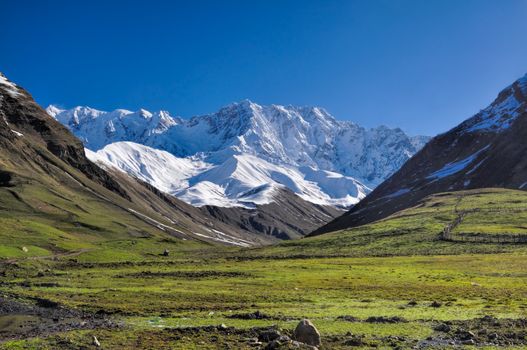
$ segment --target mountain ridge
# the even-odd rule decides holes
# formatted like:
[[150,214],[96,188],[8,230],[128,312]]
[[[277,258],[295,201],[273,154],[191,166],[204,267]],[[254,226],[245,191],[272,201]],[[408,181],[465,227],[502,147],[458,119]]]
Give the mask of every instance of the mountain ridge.
[[[255,201],[251,204],[238,198],[245,192],[265,184],[276,186],[284,185],[304,199],[316,204],[349,207],[363,198],[376,184],[394,171],[416,152],[429,138],[421,136],[410,137],[398,128],[391,129],[385,126],[367,129],[348,121],[338,121],[322,108],[272,105],[262,106],[247,100],[222,107],[218,112],[188,119],[173,118],[166,112],[130,111],[119,109],[107,113],[87,107],[77,107],[70,110],[59,109],[53,106],[47,108],[48,112],[83,140],[87,148],[97,152],[92,156],[101,158],[108,164],[128,171],[164,191],[172,194],[194,205],[243,206],[268,203],[270,196],[262,202]],[[143,174],[139,169],[153,168],[153,164],[161,168],[167,157],[163,150],[178,158],[173,163],[179,166],[169,166],[173,175],[172,184],[168,178],[162,184]],[[149,148],[144,154],[152,154],[159,151],[152,164],[135,164],[140,156],[132,157],[127,152],[139,153],[120,142],[132,142]],[[253,169],[245,173],[242,187],[233,184],[241,179],[236,174],[239,167]],[[187,169],[196,169],[202,167],[203,174],[186,174]],[[203,183],[191,183],[201,177]],[[204,174],[215,174],[212,179]]]
[[[373,187],[385,176],[395,170],[411,155],[426,143],[427,136],[408,136],[401,129],[384,126],[367,129],[349,121],[339,121],[322,108],[274,105],[262,106],[247,100],[221,107],[217,112],[184,119],[172,116],[166,111],[151,112],[141,109],[135,112],[122,109],[106,112],[87,107],[76,107],[72,109],[60,109],[52,105],[47,108],[48,113],[72,130],[85,144],[87,148],[96,151],[111,143],[118,141],[130,141],[167,151],[179,157],[186,157],[201,153],[226,152],[215,156],[224,159],[235,151],[257,155],[268,161],[301,166],[309,165],[351,176],[368,186]],[[366,148],[374,149],[383,145],[371,145],[375,141],[387,143],[386,149],[398,148],[396,155],[381,154],[369,155],[362,150]],[[350,157],[345,154],[351,150],[357,153]],[[369,169],[362,171],[365,164]],[[198,137],[207,136],[206,140]]]
[[527,186],[527,161],[524,156],[527,150],[527,79],[527,74],[502,90],[490,105],[450,130],[434,138],[399,170],[379,186],[361,202],[344,215],[311,233],[315,235],[365,224],[381,219],[418,203],[422,198],[435,193],[493,187],[526,190]]

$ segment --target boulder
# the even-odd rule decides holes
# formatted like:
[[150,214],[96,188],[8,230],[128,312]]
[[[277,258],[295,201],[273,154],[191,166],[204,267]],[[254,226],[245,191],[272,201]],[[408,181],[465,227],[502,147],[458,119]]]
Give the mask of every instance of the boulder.
[[294,332],[293,338],[297,341],[313,346],[320,346],[321,342],[321,337],[319,332],[310,320],[304,319],[298,324]]

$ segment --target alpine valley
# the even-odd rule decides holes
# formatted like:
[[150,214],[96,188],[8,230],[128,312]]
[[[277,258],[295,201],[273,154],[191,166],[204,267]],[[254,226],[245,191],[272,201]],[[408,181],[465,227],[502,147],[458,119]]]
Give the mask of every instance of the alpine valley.
[[87,107],[76,107],[67,111],[51,105],[47,109],[48,113],[71,130],[85,144],[87,155],[91,160],[106,168],[120,170],[194,206],[203,207],[222,221],[227,218],[224,208],[241,208],[230,212],[256,213],[261,216],[267,207],[279,202],[290,202],[296,213],[309,218],[303,225],[282,207],[281,212],[288,216],[274,215],[273,221],[285,223],[281,227],[268,222],[263,225],[241,225],[251,231],[263,231],[280,238],[297,237],[308,232],[310,228],[322,225],[362,199],[376,186],[395,171],[424,145],[429,138],[421,136],[411,138],[399,129],[391,129],[383,126],[368,130],[350,122],[338,121],[321,107],[261,106],[248,100],[221,108],[218,112],[185,120],[161,111],[152,113],[145,110],[135,112],[119,109],[112,112],[105,112]]
[[338,121],[321,108],[262,106],[246,101],[229,105],[212,114],[184,120],[162,112],[116,110],[108,113],[85,107],[64,110],[54,106],[42,109],[27,91],[0,74],[0,349],[245,349],[275,350],[376,349],[526,349],[527,332],[527,75],[512,83],[487,107],[449,131],[433,138],[407,136],[401,130],[384,127],[366,129],[349,122]]

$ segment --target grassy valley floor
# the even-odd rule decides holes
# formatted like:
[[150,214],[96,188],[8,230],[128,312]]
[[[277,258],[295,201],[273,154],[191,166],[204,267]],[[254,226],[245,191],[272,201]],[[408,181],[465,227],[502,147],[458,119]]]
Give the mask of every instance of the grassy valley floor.
[[[257,249],[236,249],[168,240],[157,237],[129,237],[73,248],[66,254],[40,252],[31,258],[31,253],[10,254],[1,262],[0,305],[0,349],[91,349],[94,335],[104,349],[263,349],[267,343],[256,341],[265,328],[273,326],[290,335],[301,318],[310,318],[322,335],[322,349],[465,348],[527,348],[527,246],[508,239],[496,240],[488,235],[521,235],[527,193],[515,191],[486,190],[433,196],[420,205],[380,222],[351,230]],[[471,213],[494,223],[476,227],[479,221],[470,219]],[[463,239],[464,232],[486,234],[476,239]],[[467,221],[456,221],[460,211],[467,211]],[[444,229],[455,220],[456,224],[446,235]],[[160,254],[166,247],[171,251],[168,257]]]

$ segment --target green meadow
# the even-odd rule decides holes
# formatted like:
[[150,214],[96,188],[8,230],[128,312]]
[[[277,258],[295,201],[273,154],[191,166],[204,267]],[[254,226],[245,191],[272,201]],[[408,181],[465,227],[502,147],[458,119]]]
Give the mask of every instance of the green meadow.
[[[11,339],[0,342],[0,349],[92,349],[92,336],[96,336],[104,349],[242,349],[263,348],[265,344],[255,345],[250,342],[258,328],[275,326],[289,335],[300,319],[309,318],[322,334],[322,349],[465,348],[523,348],[527,343],[521,321],[527,318],[527,248],[524,244],[494,240],[488,236],[508,234],[522,235],[527,207],[527,193],[518,191],[490,189],[431,196],[419,205],[372,224],[348,230],[267,247],[248,249],[230,248],[180,240],[161,235],[134,237],[122,234],[112,220],[90,222],[87,216],[83,227],[69,226],[53,220],[2,212],[0,222],[3,228],[0,238],[1,276],[0,295],[23,302],[39,298],[56,302],[64,308],[102,314],[120,324],[117,328],[74,329],[22,339]],[[468,213],[447,239],[442,235],[444,228],[458,217],[460,212]],[[462,342],[458,336],[462,331],[475,333],[475,343]],[[481,237],[473,242],[463,239],[464,233],[481,233]],[[255,319],[244,317],[257,311],[265,316]],[[438,331],[438,325],[449,324],[450,332]],[[162,256],[163,249],[170,249],[169,256]],[[482,333],[482,329],[492,329],[492,334]],[[93,233],[89,225],[100,227]],[[492,342],[495,333],[498,341]]]

